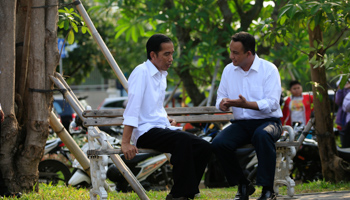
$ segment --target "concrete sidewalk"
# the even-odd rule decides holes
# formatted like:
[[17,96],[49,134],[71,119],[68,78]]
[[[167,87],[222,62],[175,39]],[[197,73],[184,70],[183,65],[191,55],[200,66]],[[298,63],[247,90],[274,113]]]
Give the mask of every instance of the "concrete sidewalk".
[[[285,196],[279,196],[278,195],[277,200],[292,200],[296,199],[301,200],[350,200],[350,191],[336,191],[334,192],[330,192],[314,193],[310,193],[294,195],[293,197]],[[248,199],[255,200],[258,198],[250,198]]]

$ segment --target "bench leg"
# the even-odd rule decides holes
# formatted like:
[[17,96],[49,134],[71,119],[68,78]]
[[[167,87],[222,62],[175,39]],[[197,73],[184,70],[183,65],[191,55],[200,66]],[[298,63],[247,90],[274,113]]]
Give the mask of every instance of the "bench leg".
[[92,188],[90,191],[90,199],[93,200],[97,200],[97,196],[100,196],[100,199],[106,200],[108,196],[107,192],[104,187],[104,183],[106,179],[106,172],[105,165],[106,167],[108,161],[108,157],[105,155],[101,156],[98,156],[90,157],[91,176]]
[[[101,200],[102,199],[107,199],[108,195],[106,189],[105,191],[104,185],[106,178],[106,169],[108,162],[108,157],[107,155],[103,155],[101,156],[89,156],[90,162],[90,171],[91,177],[92,187],[90,191],[90,199],[93,200],[97,200],[97,196],[99,196]],[[89,127],[88,136],[89,150],[96,149],[94,142],[94,138],[101,138],[104,143],[105,143],[105,137],[107,136],[95,132],[92,127]],[[102,149],[106,149],[107,145],[108,144],[102,144],[101,143]]]
[[276,151],[276,157],[277,155],[276,164],[275,178],[274,185],[274,190],[277,195],[279,191],[279,187],[283,185],[287,186],[287,195],[291,197],[295,196],[294,195],[294,190],[295,184],[294,180],[290,178],[290,173],[293,167],[293,160],[292,160],[295,155],[295,147],[278,147]]

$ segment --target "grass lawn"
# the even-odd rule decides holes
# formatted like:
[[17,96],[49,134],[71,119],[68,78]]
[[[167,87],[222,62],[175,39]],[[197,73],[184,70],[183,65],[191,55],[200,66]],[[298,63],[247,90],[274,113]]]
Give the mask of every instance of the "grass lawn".
[[[32,192],[27,194],[23,194],[22,199],[32,200],[45,199],[55,199],[59,200],[64,199],[85,200],[90,199],[89,193],[89,189],[77,189],[71,186],[67,187],[63,185],[54,186],[45,184],[40,184],[38,193]],[[350,183],[344,183],[332,184],[328,182],[322,181],[318,181],[309,183],[299,184],[295,186],[295,194],[312,193],[318,192],[335,191],[339,191],[350,190]],[[204,200],[233,199],[233,198],[237,190],[236,186],[231,188],[205,189],[201,189],[201,196],[194,199]],[[108,199],[123,200],[137,200],[139,199],[136,193],[133,192],[129,193],[124,193],[110,192],[108,195]],[[146,193],[151,200],[164,200],[168,192],[169,191],[150,191]],[[257,187],[255,193],[251,196],[257,197],[261,194],[261,187]],[[286,196],[286,187],[280,187],[279,193]],[[6,199],[16,199],[14,198],[3,198]]]

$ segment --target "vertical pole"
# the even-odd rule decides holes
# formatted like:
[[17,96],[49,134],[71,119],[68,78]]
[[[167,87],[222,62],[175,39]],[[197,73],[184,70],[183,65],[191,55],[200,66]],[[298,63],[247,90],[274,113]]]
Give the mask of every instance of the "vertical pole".
[[94,39],[97,43],[99,46],[105,57],[117,76],[117,77],[123,86],[126,91],[128,92],[128,84],[126,79],[124,75],[109,50],[99,34],[91,20],[82,4],[80,0],[74,0],[73,2],[87,25]]

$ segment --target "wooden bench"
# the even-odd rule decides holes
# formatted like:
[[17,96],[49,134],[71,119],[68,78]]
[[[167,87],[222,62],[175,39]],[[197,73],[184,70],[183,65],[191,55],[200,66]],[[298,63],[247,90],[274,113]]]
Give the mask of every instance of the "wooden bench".
[[[274,186],[274,190],[278,193],[279,187],[283,185],[287,186],[287,193],[291,198],[294,194],[295,181],[290,178],[290,172],[293,166],[292,160],[296,153],[296,147],[300,144],[294,140],[294,134],[293,129],[289,126],[284,126],[282,130],[288,132],[289,140],[276,143],[276,168]],[[209,107],[188,107],[166,108],[166,111],[170,117],[174,119],[179,123],[194,123],[217,122],[228,122],[233,118],[232,111],[225,112],[218,110],[215,106]],[[108,110],[86,110],[81,114],[85,117],[84,126],[113,126],[122,125],[124,109],[110,109]],[[118,154],[123,153],[119,150],[115,149],[110,149],[106,150],[95,150],[89,151],[89,154],[95,156],[102,155]],[[153,150],[145,150],[149,152]]]
[[[179,123],[192,123],[215,122],[229,122],[232,118],[232,111],[224,112],[217,109],[213,106],[208,107],[188,107],[168,108],[164,108],[170,117],[174,119]],[[87,110],[83,112],[83,116],[87,119],[84,122],[84,126],[113,126],[122,125],[123,119],[123,115],[124,109],[110,109],[106,110]]]

